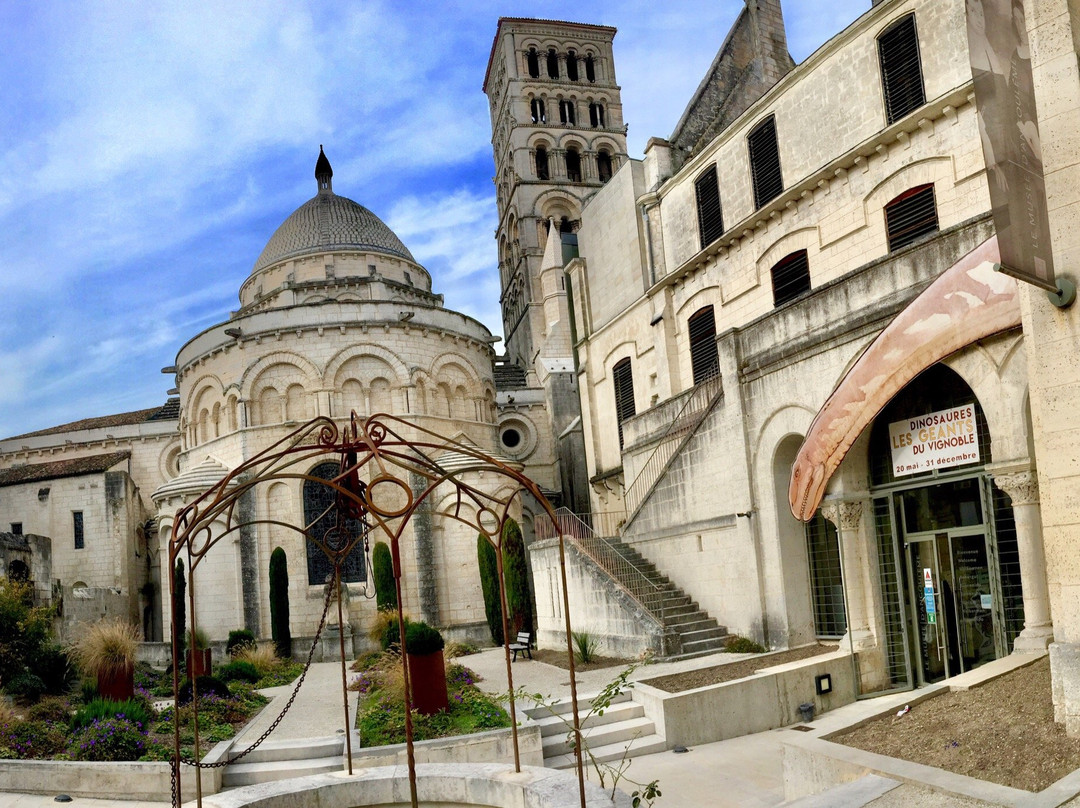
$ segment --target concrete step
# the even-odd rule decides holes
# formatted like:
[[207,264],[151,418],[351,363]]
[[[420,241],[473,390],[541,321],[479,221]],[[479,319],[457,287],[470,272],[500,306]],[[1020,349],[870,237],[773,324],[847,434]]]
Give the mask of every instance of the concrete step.
[[[620,744],[624,747],[637,738],[655,734],[655,726],[651,719],[640,717],[615,723],[596,726],[583,730],[585,741],[591,750],[596,748]],[[572,752],[572,746],[564,733],[543,738],[542,745],[545,759]]]
[[254,763],[236,763],[225,767],[222,777],[222,784],[226,789],[316,774],[342,771],[344,766],[341,754],[329,757]]
[[[630,701],[625,701],[612,705],[601,714],[594,714],[585,719],[584,715],[588,708],[581,710],[583,721],[583,729],[644,717],[644,706]],[[557,715],[549,715],[538,717],[533,722],[540,726],[542,738],[557,736],[564,737],[570,729],[568,722],[572,725],[572,713],[569,712]]]
[[869,774],[857,780],[839,785],[817,794],[781,803],[781,808],[862,808],[899,786],[901,782],[873,774]]
[[[622,742],[599,746],[590,745],[590,750],[599,762],[609,762],[619,760],[625,755],[631,759],[638,756],[665,751],[667,747],[666,741],[662,736],[654,734],[640,736],[628,743]],[[576,764],[576,759],[574,753],[569,753],[545,758],[545,766],[549,768],[562,769],[573,768]],[[629,745],[629,753],[626,752]]]
[[[567,699],[553,704],[550,708],[542,707],[534,707],[524,710],[530,719],[537,720],[554,715],[562,715],[573,714],[572,702]],[[589,710],[593,700],[599,694],[591,693],[586,695],[579,695],[579,712],[583,713]],[[612,706],[632,701],[631,694],[628,690],[624,691],[612,699]]]
[[[237,762],[246,764],[329,757],[344,754],[344,735],[331,736],[305,739],[268,740]],[[234,753],[243,751],[246,746],[242,741],[233,747]]]
[[678,630],[682,640],[684,649],[689,645],[693,645],[700,641],[727,637],[727,633],[725,627],[714,626],[710,628],[688,631]]
[[709,617],[706,613],[699,610],[696,612],[690,612],[674,615],[667,620],[667,624],[678,632],[697,630],[715,627],[718,625],[714,618]]
[[[683,643],[682,653],[678,658],[690,658],[724,650],[725,645],[730,635],[729,635]],[[674,658],[669,658],[664,661],[673,661]]]

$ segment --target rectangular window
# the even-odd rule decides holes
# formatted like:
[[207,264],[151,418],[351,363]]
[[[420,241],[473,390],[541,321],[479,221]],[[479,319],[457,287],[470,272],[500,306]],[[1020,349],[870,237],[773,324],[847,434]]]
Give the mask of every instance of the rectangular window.
[[688,325],[693,382],[696,385],[719,374],[718,353],[716,343],[716,331],[714,310],[711,305],[701,309],[690,318]]
[[770,116],[753,130],[748,136],[748,147],[751,170],[755,208],[760,208],[780,195],[784,191],[779,156],[775,118]]
[[924,236],[938,231],[938,224],[934,188],[931,183],[913,188],[900,195],[885,206],[885,212],[889,249],[890,253],[899,250],[915,242]]
[[74,549],[84,549],[84,535],[83,514],[80,510],[72,513],[73,519]]
[[910,14],[889,27],[878,39],[880,64],[886,111],[887,121],[890,125],[926,103],[914,14]]
[[627,358],[617,363],[612,370],[612,376],[614,385],[616,414],[618,425],[618,432],[620,451],[623,446],[623,422],[636,414],[631,363],[631,359]]
[[22,535],[23,531],[23,527],[21,522],[16,523],[11,523],[11,533],[15,535]]
[[695,189],[700,241],[700,248],[704,249],[723,234],[724,230],[716,167],[715,164],[695,181]]
[[771,272],[774,300],[774,305],[779,306],[800,296],[811,289],[807,253],[806,249],[787,256],[772,267]]

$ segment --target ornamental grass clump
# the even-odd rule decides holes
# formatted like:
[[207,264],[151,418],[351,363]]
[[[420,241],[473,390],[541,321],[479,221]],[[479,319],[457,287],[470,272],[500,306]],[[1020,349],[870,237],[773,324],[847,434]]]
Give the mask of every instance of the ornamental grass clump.
[[133,667],[139,638],[138,628],[123,620],[109,620],[92,624],[84,628],[82,634],[71,647],[72,656],[82,671],[87,675],[100,679],[123,675],[126,670]]
[[275,654],[275,648],[271,645],[262,645],[253,647],[245,647],[233,656],[235,662],[245,662],[251,664],[262,677],[274,672],[282,666],[282,660]]

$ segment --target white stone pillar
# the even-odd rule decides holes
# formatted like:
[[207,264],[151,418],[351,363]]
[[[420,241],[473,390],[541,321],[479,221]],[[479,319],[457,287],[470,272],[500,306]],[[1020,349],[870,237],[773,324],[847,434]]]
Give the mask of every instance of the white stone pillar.
[[1042,652],[1054,641],[1048,589],[1037,476],[1032,470],[995,475],[993,479],[996,486],[1011,498],[1016,528],[1025,619],[1025,627],[1015,641],[1014,650],[1018,652]]
[[849,644],[851,651],[866,650],[875,646],[875,638],[870,624],[871,612],[869,605],[872,589],[869,585],[870,569],[864,539],[860,530],[865,502],[861,501],[825,502],[821,508],[822,515],[837,528],[841,552],[842,573],[846,600],[847,633],[841,641],[842,648]]

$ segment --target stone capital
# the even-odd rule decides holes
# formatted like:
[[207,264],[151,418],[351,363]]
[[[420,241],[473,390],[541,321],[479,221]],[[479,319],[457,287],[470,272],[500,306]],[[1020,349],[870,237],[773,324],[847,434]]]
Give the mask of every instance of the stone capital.
[[998,474],[993,477],[994,484],[1011,498],[1013,506],[1035,504],[1039,503],[1039,489],[1037,475],[1032,471],[1021,471],[1012,473]]
[[857,530],[860,525],[862,517],[864,503],[861,501],[844,501],[839,504],[840,527],[844,530]]

